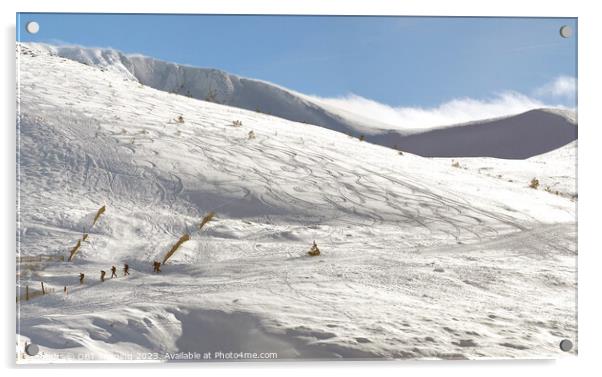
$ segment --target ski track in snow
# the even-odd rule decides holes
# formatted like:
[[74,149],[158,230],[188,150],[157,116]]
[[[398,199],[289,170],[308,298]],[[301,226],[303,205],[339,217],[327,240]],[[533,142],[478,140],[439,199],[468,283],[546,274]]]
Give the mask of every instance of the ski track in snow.
[[[576,237],[575,202],[570,197],[527,188],[528,181],[510,182],[469,169],[452,168],[448,159],[428,159],[366,143],[326,129],[154,90],[120,76],[22,45],[17,47],[20,61],[20,251],[22,255],[67,255],[85,228],[90,235],[73,263],[51,262],[19,265],[17,285],[37,286],[41,280],[59,292],[19,304],[18,334],[39,344],[51,361],[56,350],[87,351],[99,359],[114,359],[114,352],[193,351],[195,336],[199,347],[251,347],[221,350],[255,352],[252,339],[233,339],[225,343],[212,343],[199,334],[183,333],[183,329],[205,329],[208,323],[253,333],[268,352],[282,351],[281,358],[326,358],[349,357],[422,358],[561,357],[558,342],[565,338],[576,340]],[[185,231],[192,235],[159,274],[150,274],[151,261],[160,259]],[[128,262],[132,276],[98,282],[99,271]],[[513,171],[532,171],[542,160],[511,161]],[[200,233],[195,228],[209,210],[218,214]],[[323,253],[315,259],[305,255],[314,239]],[[88,228],[99,206],[108,207],[92,230]],[[496,164],[496,159],[469,159],[478,166]],[[86,273],[86,284],[78,285],[78,273]],[[233,318],[220,325],[215,317]],[[242,127],[232,127],[233,120],[242,120]],[[252,129],[257,138],[247,138]],[[174,120],[182,114],[184,123]]]

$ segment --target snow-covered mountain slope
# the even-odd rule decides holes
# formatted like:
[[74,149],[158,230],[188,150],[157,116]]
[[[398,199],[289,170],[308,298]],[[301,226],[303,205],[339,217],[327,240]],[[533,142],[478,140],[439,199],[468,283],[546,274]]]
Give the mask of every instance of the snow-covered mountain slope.
[[[128,79],[137,81],[145,85],[162,91],[184,95],[193,98],[205,100],[240,108],[274,115],[294,121],[319,125],[339,132],[352,133],[356,128],[369,129],[374,127],[376,122],[371,119],[358,121],[350,117],[344,117],[345,114],[336,114],[313,102],[309,97],[267,82],[241,77],[215,69],[194,67],[167,62],[140,55],[130,55],[111,49],[85,48],[78,46],[56,46],[44,44],[25,44],[37,50],[45,50],[52,54],[117,73]],[[385,130],[387,125],[381,125]]]
[[[576,338],[575,305],[576,230],[575,201],[434,161],[358,140],[324,128],[160,91],[123,78],[123,74],[88,66],[22,44],[18,48],[18,133],[19,251],[22,256],[50,255],[66,256],[85,230],[89,235],[73,262],[25,260],[18,264],[18,286],[37,288],[41,281],[56,292],[18,304],[18,343],[36,342],[44,353],[32,358],[19,353],[19,362],[64,361],[66,355],[85,355],[85,359],[152,358],[167,359],[167,352],[277,352],[279,358],[424,358],[559,357],[558,341]],[[151,262],[162,258],[185,231],[192,236],[157,275],[151,272]],[[129,263],[131,275],[99,282],[99,273]],[[198,232],[201,217],[214,210],[217,217]],[[305,255],[314,239],[323,253],[318,258]],[[94,213],[105,204],[106,211],[92,228]],[[86,274],[84,284],[79,285],[78,273]]]
[[529,185],[532,179],[537,179],[539,183],[539,189],[558,195],[573,199],[577,197],[577,182],[576,178],[577,160],[577,140],[565,146],[550,152],[532,157],[526,160],[514,160],[490,158],[461,158],[457,159],[441,158],[441,163],[446,165],[458,163],[458,167],[501,180],[515,184],[521,187]]
[[370,117],[362,117],[313,98],[270,83],[241,77],[218,70],[180,65],[139,55],[128,55],[112,49],[85,48],[77,46],[58,46],[35,44],[30,47],[122,75],[127,78],[159,90],[211,101],[239,108],[267,113],[289,120],[317,125],[346,134],[365,135],[366,141],[389,147],[397,146],[408,152],[431,157],[475,157],[526,158],[553,150],[576,139],[577,134],[574,116],[543,109],[497,119],[476,120],[469,125],[461,124],[418,134],[416,130],[403,130],[401,125],[391,125]]
[[496,119],[480,121],[437,129],[411,135],[404,136],[393,133],[381,135],[369,136],[366,140],[383,145],[387,142],[391,145],[395,145],[401,150],[427,157],[492,157],[510,159],[524,159],[552,151],[577,140],[577,125],[572,114],[564,112],[552,111],[548,109],[541,109],[526,112],[518,115]]

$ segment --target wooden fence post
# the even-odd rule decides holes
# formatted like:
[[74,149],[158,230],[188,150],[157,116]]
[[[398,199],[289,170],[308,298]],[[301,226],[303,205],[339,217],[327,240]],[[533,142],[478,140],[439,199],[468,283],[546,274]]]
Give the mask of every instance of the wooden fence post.
[[29,287],[27,284],[26,289],[26,301],[30,300],[29,299]]
[[43,296],[45,293],[45,291],[44,284],[45,283],[41,282],[42,292]]

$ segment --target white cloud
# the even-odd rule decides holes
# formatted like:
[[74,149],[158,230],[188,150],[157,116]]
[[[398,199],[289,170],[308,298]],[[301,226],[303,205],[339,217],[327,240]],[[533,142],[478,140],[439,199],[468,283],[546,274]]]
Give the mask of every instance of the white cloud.
[[571,99],[575,98],[577,90],[577,82],[576,78],[568,76],[558,76],[555,80],[540,87],[535,90],[534,94],[539,97],[547,97],[562,98]]
[[489,99],[480,100],[469,98],[461,98],[452,100],[435,107],[428,108],[416,107],[393,107],[352,94],[338,98],[329,98],[311,97],[313,101],[320,103],[331,111],[348,119],[358,118],[360,124],[371,124],[367,122],[373,120],[373,128],[386,129],[393,129],[403,131],[413,131],[424,130],[443,126],[511,115],[547,106],[540,101],[516,92],[503,92]]
[[545,103],[541,98],[546,98],[554,101],[558,99],[566,99],[570,94],[574,95],[576,86],[576,80],[570,77],[562,76],[537,89],[532,97],[515,91],[507,91],[496,94],[487,99],[460,98],[454,99],[434,107],[393,107],[353,94],[335,98],[326,98],[314,96],[309,96],[310,100],[324,106],[330,111],[351,121],[356,121],[358,130],[369,132],[371,130],[393,130],[413,132],[474,121],[514,115],[531,110],[541,108],[556,108],[567,109],[565,105]]

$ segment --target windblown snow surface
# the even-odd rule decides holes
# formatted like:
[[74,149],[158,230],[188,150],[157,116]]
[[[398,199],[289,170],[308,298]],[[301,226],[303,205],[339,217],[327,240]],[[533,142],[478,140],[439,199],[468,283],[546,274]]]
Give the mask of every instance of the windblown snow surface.
[[[450,159],[429,159],[364,142],[324,128],[159,91],[125,78],[120,74],[59,57],[34,46],[18,45],[18,131],[19,256],[67,256],[86,228],[90,235],[73,261],[19,262],[17,272],[18,294],[25,285],[36,289],[43,281],[52,293],[17,304],[17,360],[22,363],[133,359],[165,361],[178,352],[208,352],[220,359],[214,352],[277,353],[278,359],[393,358],[443,359],[480,358],[551,358],[563,356],[558,344],[565,337],[577,344],[576,311],[576,198],[527,187],[532,172],[547,164],[546,157],[511,162],[520,179],[511,182],[472,168],[452,167]],[[159,260],[186,231],[192,235],[158,274],[152,273],[152,261]],[[99,272],[114,265],[119,268],[118,277],[100,283]],[[41,352],[32,358],[22,353],[25,342],[38,343]],[[197,226],[207,212],[216,211],[216,217],[199,232]],[[316,258],[306,255],[314,239],[323,253]],[[106,204],[106,211],[90,230],[90,225],[97,210]],[[490,166],[493,159],[470,159],[480,166]],[[129,263],[132,275],[123,278],[122,264]],[[574,169],[566,168],[568,182],[574,182]],[[553,158],[569,167],[575,161]],[[87,275],[81,286],[78,273]]]

